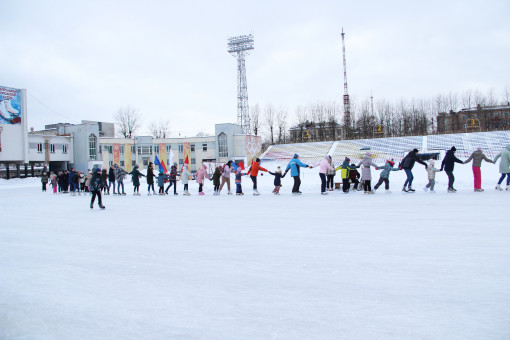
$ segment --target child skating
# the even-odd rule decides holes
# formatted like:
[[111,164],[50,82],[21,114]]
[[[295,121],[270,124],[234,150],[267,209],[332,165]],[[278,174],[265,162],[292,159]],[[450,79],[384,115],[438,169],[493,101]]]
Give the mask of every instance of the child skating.
[[279,192],[282,185],[281,184],[281,180],[284,176],[285,178],[285,174],[282,175],[282,171],[280,166],[278,166],[276,171],[274,173],[270,171],[268,171],[271,175],[275,176],[274,182],[274,186],[275,186],[272,192],[275,195],[280,195],[280,193]]
[[216,167],[215,170],[215,172],[213,174],[213,181],[214,191],[214,195],[218,195],[219,194],[219,190],[221,177],[222,176],[220,167]]
[[384,181],[385,187],[385,191],[388,195],[389,194],[391,193],[389,185],[389,176],[391,171],[399,171],[399,168],[393,168],[394,164],[395,164],[393,160],[387,160],[384,166],[382,167],[376,167],[376,170],[382,169],[379,180],[375,186],[374,187],[374,192],[381,186]]
[[188,188],[189,176],[190,178],[191,174],[188,169],[188,165],[184,163],[183,168],[180,177],[181,181],[184,186],[183,191],[184,189],[184,194],[185,196],[189,196],[190,194]]
[[207,167],[205,164],[197,171],[196,176],[196,181],[199,185],[199,195],[205,195],[203,191],[204,178],[206,178],[210,180],[212,180],[212,179],[207,173]]
[[159,189],[158,195],[165,195],[164,188],[165,180],[169,179],[167,178],[169,177],[164,174],[164,170],[163,169],[159,169],[159,174],[157,178],[157,182]]
[[428,183],[423,189],[426,193],[430,188],[430,193],[435,193],[434,186],[435,188],[435,178],[436,172],[442,171],[434,167],[435,163],[434,160],[430,159],[428,163],[429,163],[427,169],[426,169],[428,176]]

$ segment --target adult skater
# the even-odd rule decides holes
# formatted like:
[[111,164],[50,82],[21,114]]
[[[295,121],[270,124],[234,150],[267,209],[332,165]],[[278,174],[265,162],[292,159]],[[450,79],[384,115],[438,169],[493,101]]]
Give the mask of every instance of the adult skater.
[[474,192],[481,192],[485,190],[481,186],[482,181],[481,178],[481,164],[483,160],[484,160],[490,163],[495,163],[490,159],[483,154],[482,147],[478,147],[464,163],[465,164],[469,163],[472,159],[473,163],[472,164],[472,168],[474,179]]
[[146,177],[148,188],[148,194],[146,195],[151,195],[151,187],[152,189],[152,194],[155,195],[156,195],[154,188],[154,178],[156,177],[154,174],[154,169],[152,161],[151,163],[150,161],[148,167],[147,171],[147,175]]
[[299,155],[295,154],[293,158],[289,163],[284,174],[284,177],[288,171],[291,170],[291,177],[293,177],[294,181],[292,192],[293,195],[300,195],[302,194],[299,190],[301,182],[300,177],[300,168],[302,167],[306,167],[304,168],[310,167],[311,169],[311,166],[301,162],[299,159]]
[[319,166],[320,167],[319,171],[319,175],[321,180],[321,193],[322,195],[326,195],[328,194],[326,190],[326,178],[327,172],[328,170],[332,171],[336,170],[330,165],[331,158],[330,154],[326,156],[326,157],[311,167],[315,167]]
[[113,195],[117,194],[116,193],[115,188],[115,171],[114,165],[111,165],[109,169],[108,176],[108,182],[109,180],[108,187],[108,194],[110,194],[110,189],[112,186],[113,184]]
[[[400,168],[405,171],[407,177],[403,187],[402,191],[407,192],[416,192],[412,187],[412,182],[414,178],[412,171],[413,166],[414,168],[415,161],[425,166],[427,170],[427,164],[419,159],[417,155],[419,151],[418,149],[414,149],[408,153],[404,158],[401,163]],[[406,187],[407,184],[407,189]]]
[[46,191],[46,187],[48,182],[48,176],[45,171],[44,173],[43,171],[41,178],[42,187],[42,191],[44,192]]
[[174,195],[178,195],[177,190],[176,181],[177,183],[177,162],[174,162],[172,166],[171,167],[169,177],[169,184],[165,190],[165,194],[168,195],[168,190],[169,192],[170,187],[174,186]]
[[501,159],[499,168],[500,170],[501,176],[495,189],[499,190],[503,190],[500,185],[505,177],[506,176],[507,177],[506,186],[506,190],[510,190],[510,143],[508,146],[495,157],[493,161],[495,163],[500,157]]
[[257,189],[257,176],[259,171],[269,172],[268,171],[268,170],[260,166],[261,161],[258,157],[252,164],[247,173],[249,174],[251,179],[253,183],[253,195],[260,195],[260,194]]
[[453,188],[453,184],[455,180],[455,178],[453,174],[454,166],[455,163],[464,164],[464,162],[456,157],[454,154],[456,150],[455,146],[452,146],[452,148],[446,152],[446,154],[442,162],[440,171],[444,170],[446,173],[448,177],[448,192],[453,193],[457,191],[457,190]]
[[223,166],[223,170],[221,176],[221,184],[217,192],[218,196],[219,195],[225,183],[227,183],[228,193],[228,195],[232,195],[230,184],[232,165],[232,160],[230,160]]
[[130,172],[129,173],[132,177],[133,187],[134,185],[134,190],[133,195],[140,195],[139,191],[140,183],[140,177],[145,177],[145,175],[144,175],[138,170],[139,166],[137,163],[134,167],[134,169]]
[[[128,173],[123,169],[116,164],[114,164],[115,178],[117,182],[117,194],[120,195],[126,195],[123,181],[125,177]],[[120,188],[122,185],[122,192],[121,194]]]
[[105,207],[102,203],[101,189],[107,186],[107,185],[101,173],[101,169],[100,168],[96,168],[93,174],[89,184],[89,189],[92,194],[91,202],[90,205],[90,209],[93,209],[93,207],[96,196],[98,197],[98,204],[101,209],[105,209]]
[[373,194],[372,188],[371,185],[371,166],[378,168],[378,164],[377,166],[372,160],[370,151],[369,153],[368,151],[363,157],[361,161],[358,163],[358,167],[362,165],[364,166],[361,170],[361,178],[363,185],[365,195],[366,194]]

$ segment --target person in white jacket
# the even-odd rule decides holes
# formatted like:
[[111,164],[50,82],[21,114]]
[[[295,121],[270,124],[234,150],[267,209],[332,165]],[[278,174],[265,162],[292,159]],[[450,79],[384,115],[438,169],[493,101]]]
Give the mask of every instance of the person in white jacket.
[[184,186],[184,195],[189,196],[190,194],[188,188],[189,176],[191,176],[191,174],[188,169],[188,164],[184,164],[183,167],[180,177],[181,180]]
[[333,170],[334,172],[334,168],[330,165],[331,158],[330,154],[324,158],[324,159],[312,166],[313,167],[321,166],[320,167],[319,174],[321,181],[321,194],[323,195],[327,195],[326,186],[326,175],[328,170]]

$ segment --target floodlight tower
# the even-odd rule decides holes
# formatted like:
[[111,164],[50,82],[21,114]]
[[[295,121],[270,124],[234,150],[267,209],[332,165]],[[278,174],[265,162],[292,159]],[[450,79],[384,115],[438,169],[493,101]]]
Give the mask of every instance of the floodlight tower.
[[350,134],[351,127],[350,106],[350,101],[348,91],[347,79],[346,66],[345,41],[344,40],[345,33],[343,31],[343,27],[342,30],[342,34],[341,32],[342,40],[343,63],[344,75],[344,93],[343,97],[344,109],[344,127],[347,138]]
[[237,120],[238,124],[242,127],[243,133],[248,134],[250,133],[250,123],[247,86],[245,62],[245,58],[249,53],[249,51],[254,49],[254,42],[253,35],[245,35],[228,38],[228,52],[232,54],[237,60],[238,64],[237,83],[238,89]]

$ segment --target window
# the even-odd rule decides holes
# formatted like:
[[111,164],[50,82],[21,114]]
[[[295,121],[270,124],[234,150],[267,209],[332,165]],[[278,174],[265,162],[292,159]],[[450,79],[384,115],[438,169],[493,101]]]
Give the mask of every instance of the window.
[[42,143],[38,143],[37,146],[37,151],[38,153],[42,153],[43,151],[43,145]]
[[120,161],[120,166],[123,167],[124,167],[124,163],[125,165],[124,161]]
[[113,165],[113,161],[109,161],[109,165],[112,166]]
[[124,145],[120,145],[119,148],[119,152],[120,154],[124,154]]
[[54,144],[50,144],[50,153],[55,153],[55,145]]
[[138,154],[145,155],[152,155],[152,146],[150,145],[145,145],[143,146],[138,146]]
[[179,144],[178,146],[178,150],[179,152],[183,152],[183,144]]
[[132,160],[132,166],[135,166],[136,165],[136,161],[134,160]]
[[171,145],[169,144],[167,145],[166,146],[166,152],[169,153],[171,152]]
[[195,144],[191,144],[190,147],[191,150],[189,151],[195,151]]
[[196,162],[195,158],[191,158],[191,164],[196,164]]
[[218,137],[219,151],[219,157],[228,157],[228,153],[227,138],[226,134],[222,132]]
[[144,166],[148,166],[148,159],[143,159],[143,164]]
[[135,154],[136,150],[134,145],[132,145],[131,148],[131,153],[134,154]]
[[159,145],[155,145],[153,146],[154,152],[154,154],[159,154]]
[[96,160],[97,156],[96,157],[97,151],[97,137],[93,134],[92,133],[89,137],[89,159],[92,160]]
[[202,144],[202,147],[203,151],[207,151],[207,143],[203,143],[205,144]]
[[183,159],[179,159],[179,164],[183,164],[183,162],[184,164]]
[[67,144],[63,144],[62,151],[64,154],[67,154],[68,150],[68,146]]

